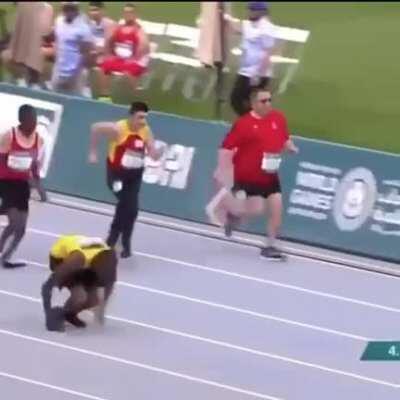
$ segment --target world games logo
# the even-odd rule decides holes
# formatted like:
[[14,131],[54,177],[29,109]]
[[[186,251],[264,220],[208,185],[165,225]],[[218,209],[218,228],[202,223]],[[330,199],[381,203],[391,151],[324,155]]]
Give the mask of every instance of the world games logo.
[[339,229],[343,231],[354,231],[360,228],[368,219],[372,215],[377,196],[377,182],[372,172],[365,168],[359,167],[351,170],[343,177],[337,187],[333,207],[333,214],[335,222]]

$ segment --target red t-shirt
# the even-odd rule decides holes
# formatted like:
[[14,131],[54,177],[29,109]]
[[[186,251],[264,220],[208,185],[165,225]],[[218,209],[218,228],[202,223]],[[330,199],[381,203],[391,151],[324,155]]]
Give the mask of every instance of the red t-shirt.
[[113,34],[111,39],[113,43],[113,50],[114,54],[124,59],[135,57],[137,49],[139,42],[139,32],[141,28],[138,24],[133,25],[126,25],[118,26],[115,30]]
[[230,150],[236,150],[233,158],[234,170],[234,178],[236,183],[267,185],[278,181],[278,173],[266,173],[262,168],[264,153],[278,154],[282,152],[285,144],[289,137],[286,119],[283,113],[277,110],[271,110],[264,118],[256,117],[250,112],[238,118],[225,138],[222,144],[222,148]]

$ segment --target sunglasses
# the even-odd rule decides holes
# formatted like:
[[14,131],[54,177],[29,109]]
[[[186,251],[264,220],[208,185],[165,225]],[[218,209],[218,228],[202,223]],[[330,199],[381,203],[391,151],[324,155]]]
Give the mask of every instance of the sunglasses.
[[268,102],[271,102],[272,100],[271,96],[270,98],[259,99],[259,102],[265,104]]

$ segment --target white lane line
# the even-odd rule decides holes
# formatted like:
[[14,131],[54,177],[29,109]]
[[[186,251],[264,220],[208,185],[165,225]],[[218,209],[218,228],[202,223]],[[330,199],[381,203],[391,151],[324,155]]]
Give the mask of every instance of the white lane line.
[[[137,251],[133,254],[143,257],[174,264],[200,270],[223,275],[254,282],[300,292],[345,302],[390,312],[400,313],[400,309],[365,301],[343,296],[331,294],[326,292],[313,290],[294,285],[286,284],[262,278],[236,273],[223,269],[214,267],[210,267],[161,256]],[[53,237],[59,237],[62,235],[44,230],[35,229],[31,228],[30,231],[41,235]]]
[[25,295],[18,293],[4,290],[0,290],[0,294],[3,294],[8,296],[17,298],[37,303],[41,303],[41,299],[39,298],[34,297]]
[[261,313],[245,309],[214,302],[204,300],[178,294],[156,289],[144,286],[132,284],[124,282],[118,282],[119,285],[136,289],[152,293],[187,301],[200,304],[235,312],[250,316],[282,323],[326,333],[362,341],[370,341],[374,339],[341,331],[304,323],[288,319],[278,317],[273,315]]
[[[181,300],[234,312],[266,320],[269,320],[295,326],[335,335],[361,341],[367,341],[378,340],[372,338],[349,333],[337,330],[322,327],[315,325],[300,322],[275,316],[274,315],[262,313],[246,309],[231,306],[220,303],[213,302],[197,298],[187,296],[172,292],[157,289],[145,286],[133,284],[122,281],[117,281],[117,285],[143,291],[150,293],[169,297]],[[29,264],[44,268],[48,267],[44,264],[28,260],[22,260]]]
[[[392,272],[399,272],[397,268],[377,267],[373,264],[367,263],[363,261],[355,261],[334,255],[326,255],[322,256],[317,252],[291,247],[285,244],[283,249],[288,251],[290,259],[306,260],[309,263],[323,264],[337,269],[366,274],[373,274],[374,278],[393,279],[399,279],[400,275],[395,276]],[[197,235],[195,232],[202,234],[201,239],[207,240],[215,243],[219,239],[226,239],[223,233],[219,234],[209,230],[200,228],[190,227],[182,224],[170,222],[165,222],[161,220],[148,217],[139,217],[138,222],[144,221],[142,223],[156,229],[164,230],[169,227],[175,227],[174,232],[182,235],[187,234]],[[249,239],[238,234],[234,234],[231,241],[224,240],[225,244],[244,248],[262,247],[264,244],[262,240]],[[377,273],[376,270],[386,272],[390,274]],[[359,268],[351,266],[355,264]]]
[[71,390],[63,387],[53,385],[39,381],[4,372],[0,370],[0,376],[8,379],[30,384],[41,387],[68,394],[78,397],[87,399],[92,400],[105,400],[107,399],[96,396],[91,395],[78,391]]
[[[7,330],[0,329],[0,334],[6,335],[21,339],[71,351],[90,356],[142,369],[193,382],[202,384],[237,393],[243,394],[248,396],[266,400],[283,400],[283,399],[276,397],[253,391],[247,390],[237,387],[224,384],[214,381],[200,378],[166,369],[153,366],[149,364],[140,363],[122,358],[109,355],[102,353],[64,344],[57,342],[39,338],[35,336],[30,336]],[[385,383],[386,387],[392,384]]]
[[[345,265],[339,265],[333,261],[326,259],[319,259],[320,253],[309,250],[298,249],[284,245],[288,251],[303,254],[291,254],[290,257],[303,260],[305,259],[310,262],[327,265],[334,268],[338,268],[351,272],[355,272],[367,274],[372,274],[376,277],[390,279],[399,279],[398,276],[380,274],[374,271],[377,266],[363,261],[356,261],[355,263],[365,269],[351,267],[352,261],[348,258],[336,256],[328,256],[329,258],[344,264]],[[170,221],[165,221],[161,219],[148,217],[139,215],[138,222],[144,224],[152,224],[153,228],[165,229],[169,227],[177,229],[176,233],[189,234],[195,234],[212,235],[213,237],[203,235],[203,239],[214,241],[220,238],[224,238],[224,235],[216,232],[210,229],[191,226]],[[82,209],[68,209],[82,213],[85,209],[102,214],[105,218],[107,216],[111,217],[113,213],[112,208],[102,208],[83,203],[84,202],[66,200],[61,198],[55,198],[53,202],[48,205],[69,206],[76,207]],[[226,242],[228,244],[244,247],[253,246],[263,246],[262,240],[250,239],[237,234],[233,236],[241,242],[234,241]],[[377,269],[389,272],[395,272],[390,268],[382,267]]]
[[[179,331],[148,324],[133,320],[126,319],[107,315],[107,319],[131,325],[139,326],[169,334],[187,338],[243,352],[267,358],[274,359],[301,366],[319,370],[330,373],[348,377],[367,382],[387,386],[394,388],[400,388],[400,385],[393,383],[341,370],[327,367],[318,364],[306,362],[296,359],[258,350],[236,345],[229,343],[208,338]],[[12,292],[0,290],[0,293],[10,296],[30,301],[37,303],[41,303],[41,299]],[[0,333],[9,332],[0,329]],[[22,337],[23,335],[15,334]]]
[[140,252],[135,252],[135,254],[143,257],[166,262],[175,264],[191,268],[224,275],[241,279],[260,283],[281,288],[287,289],[318,296],[332,299],[350,303],[382,310],[392,312],[400,313],[400,309],[395,308],[374,303],[343,296],[331,294],[326,292],[309,289],[294,285],[287,284],[262,278],[240,274],[223,269],[214,267],[208,267],[201,265],[182,261],[166,257]]

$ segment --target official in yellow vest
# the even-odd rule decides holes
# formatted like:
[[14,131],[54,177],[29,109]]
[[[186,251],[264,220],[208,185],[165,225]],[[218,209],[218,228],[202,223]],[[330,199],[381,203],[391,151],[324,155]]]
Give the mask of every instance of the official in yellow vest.
[[[109,247],[101,238],[96,238],[79,235],[64,235],[59,238],[50,249],[49,260],[49,266],[52,273],[42,287],[42,297],[47,329],[53,331],[64,331],[64,320],[79,328],[83,328],[87,325],[77,316],[81,311],[98,307],[98,317],[100,321],[104,321],[104,315],[105,307],[113,290],[117,273],[117,258],[114,250]],[[51,307],[51,294],[54,287],[70,289],[70,297],[62,307]],[[98,288],[104,288],[104,297],[100,299]]]
[[137,218],[139,207],[139,194],[145,166],[145,159],[147,155],[156,161],[163,155],[163,148],[156,148],[151,130],[147,122],[148,106],[142,102],[135,102],[131,105],[129,118],[115,122],[100,122],[92,125],[89,155],[89,162],[98,163],[97,147],[100,139],[104,135],[108,140],[107,171],[107,184],[117,200],[114,216],[106,242],[113,249],[121,235],[123,251],[120,258],[127,258],[131,256],[131,238],[135,222]]

